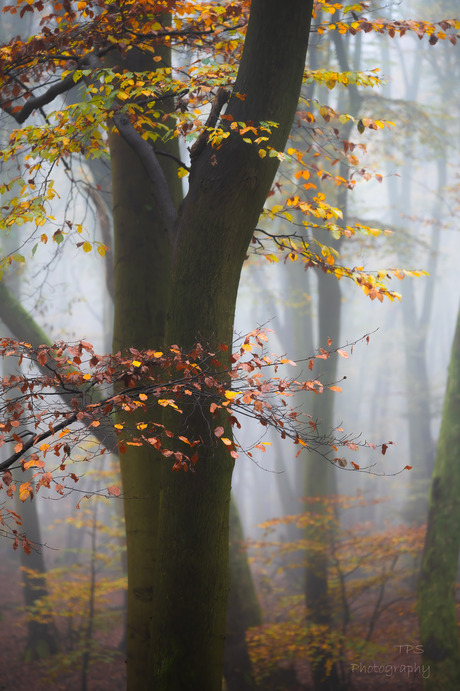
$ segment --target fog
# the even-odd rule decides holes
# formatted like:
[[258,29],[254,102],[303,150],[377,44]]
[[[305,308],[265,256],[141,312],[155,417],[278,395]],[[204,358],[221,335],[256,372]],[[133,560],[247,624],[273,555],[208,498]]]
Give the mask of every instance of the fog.
[[[323,156],[319,168],[357,183],[348,191],[312,172],[311,179],[334,207],[346,203],[344,225],[358,223],[387,232],[330,240],[340,253],[337,263],[371,272],[388,271],[388,288],[401,294],[401,299],[370,299],[356,282],[343,277],[331,293],[331,303],[319,298],[325,281],[338,282],[335,277],[281,255],[276,263],[264,257],[265,247],[252,244],[242,274],[235,321],[235,339],[260,327],[268,332],[267,352],[286,356],[298,366],[285,365],[277,375],[299,380],[314,378],[342,390],[295,396],[292,407],[310,416],[320,434],[347,437],[356,448],[340,448],[336,455],[346,460],[345,466],[296,445],[273,430],[241,417],[233,491],[266,624],[296,621],[291,612],[304,588],[305,553],[312,558],[311,524],[320,542],[324,526],[310,508],[315,497],[332,510],[328,529],[336,536],[328,567],[334,612],[346,636],[365,642],[346,658],[349,664],[415,664],[398,646],[419,643],[415,612],[415,584],[420,567],[431,477],[433,471],[460,295],[458,280],[459,233],[459,102],[456,94],[460,68],[458,46],[442,39],[434,46],[412,34],[394,38],[373,33],[340,39],[352,69],[378,75],[384,84],[373,88],[355,87],[359,100],[348,87],[305,84],[301,110],[314,112],[316,123],[292,127],[291,143],[298,148],[300,138]],[[73,186],[68,178],[94,182],[95,171],[83,160],[76,161],[71,174],[61,170],[55,181],[60,199],[54,208],[55,224],[45,228],[50,240],[32,252],[32,226],[15,227],[1,242],[3,256],[22,248],[27,262],[8,266],[3,280],[52,341],[88,340],[99,354],[111,351],[112,299],[106,288],[110,283],[112,246],[103,258],[96,249],[108,236],[101,231],[101,218],[84,184]],[[36,501],[40,530],[40,553],[57,583],[61,566],[89,575],[97,553],[97,571],[108,584],[98,603],[107,615],[99,645],[114,645],[107,632],[118,627],[122,639],[123,593],[118,580],[123,578],[121,498],[91,499],[92,493],[120,483],[116,458],[107,454],[89,465],[79,485],[63,499],[42,491]],[[262,644],[249,636],[255,668],[259,671],[283,641],[295,651],[282,657],[281,670],[294,669],[299,683],[306,689],[312,678],[303,668],[305,642],[300,635],[268,632]],[[405,1],[369,10],[372,17],[437,19],[455,14],[455,3],[433,4]],[[330,34],[311,39],[308,68],[344,71]],[[66,236],[60,245],[50,239],[66,218],[85,225],[82,240],[93,244],[92,252],[85,252]],[[0,546],[6,577],[19,581],[19,567],[25,563],[6,538]],[[277,173],[284,197],[301,188],[288,155]],[[358,162],[333,163],[341,136],[367,150],[354,149]],[[258,227],[281,235],[301,231],[279,215],[273,221],[262,217]],[[318,108],[324,105],[354,118],[346,125],[322,119]],[[399,688],[421,688],[422,673],[398,675]],[[361,132],[357,122],[367,118],[393,123]],[[347,573],[348,599],[337,597],[338,573]],[[332,351],[328,360],[316,360],[313,373],[307,364],[322,348]],[[54,608],[72,608],[52,588]],[[69,615],[79,636],[84,627],[76,611]],[[399,279],[390,271],[398,269],[424,273]],[[320,128],[326,138],[321,151],[314,130]],[[74,592],[77,611],[88,592]],[[277,189],[266,205],[269,209],[282,198]],[[9,136],[6,119],[1,122],[2,140]],[[354,613],[344,622],[344,601]],[[361,670],[362,689],[369,679],[366,671]],[[283,523],[285,515],[304,517]],[[277,542],[272,551],[261,540]],[[265,452],[253,446],[268,441]],[[359,551],[366,542],[367,562]],[[339,357],[335,349],[345,350],[349,357]],[[276,521],[268,534],[266,521]],[[322,230],[321,243],[330,243]],[[4,359],[3,376],[10,374]],[[321,332],[333,341],[321,341]],[[333,400],[329,413],[325,400]],[[1,175],[12,175],[6,166]],[[1,335],[12,335],[5,326]]]

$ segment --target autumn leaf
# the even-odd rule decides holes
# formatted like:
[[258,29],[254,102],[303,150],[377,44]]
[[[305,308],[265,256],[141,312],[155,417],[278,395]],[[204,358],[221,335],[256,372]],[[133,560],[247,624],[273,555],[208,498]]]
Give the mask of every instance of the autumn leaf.
[[235,399],[237,395],[243,393],[240,391],[234,391],[226,390],[224,395],[225,395],[226,398],[231,401]]
[[115,486],[111,486],[107,488],[107,491],[109,495],[117,497],[119,496],[121,492],[120,489]]
[[336,350],[337,354],[342,357],[347,359],[349,356],[347,352],[343,350],[339,349]]
[[30,482],[26,482],[22,484],[21,483],[19,490],[19,497],[22,502],[25,502],[30,497],[32,500],[34,495],[33,492],[33,488],[31,483]]

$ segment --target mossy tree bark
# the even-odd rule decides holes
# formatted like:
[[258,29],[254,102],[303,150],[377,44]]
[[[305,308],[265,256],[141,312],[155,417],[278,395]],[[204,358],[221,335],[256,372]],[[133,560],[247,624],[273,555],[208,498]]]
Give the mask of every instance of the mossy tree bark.
[[253,675],[252,668],[245,639],[246,631],[251,627],[259,626],[262,622],[262,618],[244,544],[244,535],[237,506],[233,498],[230,504],[230,524],[229,528],[230,540],[229,553],[230,561],[229,565],[230,587],[228,600],[224,665],[224,674],[228,691],[253,691],[256,687]]
[[[221,689],[228,583],[229,506],[233,460],[211,431],[220,421],[210,419],[209,406],[204,401],[201,409],[190,411],[184,430],[189,437],[202,440],[199,459],[194,473],[172,473],[168,464],[164,463],[159,532],[159,581],[154,640],[156,688],[160,690],[216,691]],[[204,344],[231,346],[236,297],[241,269],[250,240],[277,169],[277,159],[261,159],[255,146],[246,145],[238,135],[231,135],[218,150],[206,147],[194,162],[190,177],[190,187],[181,209],[173,258],[170,311],[168,319],[167,340],[188,349],[198,339]],[[275,0],[253,0],[245,45],[234,90],[246,98],[231,97],[227,111],[237,121],[273,121],[280,124],[273,131],[269,144],[279,151],[284,149],[296,109],[302,81],[312,8],[312,2],[296,0],[283,4]],[[229,363],[221,358],[224,367]]]
[[[137,155],[119,135],[113,132],[109,138],[112,174],[114,245],[114,319],[113,352],[125,352],[132,347],[139,349],[160,348],[164,345],[166,312],[169,297],[171,249],[163,219],[157,210],[151,183]],[[148,667],[151,623],[153,615],[153,596],[157,542],[160,482],[160,459],[153,448],[127,446],[125,454],[119,454],[123,486],[128,562],[128,604],[127,651],[128,689],[139,691],[153,688],[147,672]],[[166,158],[162,163],[171,194],[177,205],[180,200],[181,185],[177,175],[177,164]],[[126,66],[132,72],[154,69],[151,58],[131,50]],[[137,417],[130,415],[123,421],[129,429],[151,413],[144,413]],[[177,140],[161,146],[162,149],[179,157]]]
[[425,666],[429,666],[431,672],[424,680],[424,688],[428,691],[457,691],[460,687],[460,651],[457,620],[455,591],[457,578],[460,543],[460,330],[460,311],[452,349],[438,446],[431,486],[427,530],[418,593],[418,606],[421,642],[424,650],[423,659]]

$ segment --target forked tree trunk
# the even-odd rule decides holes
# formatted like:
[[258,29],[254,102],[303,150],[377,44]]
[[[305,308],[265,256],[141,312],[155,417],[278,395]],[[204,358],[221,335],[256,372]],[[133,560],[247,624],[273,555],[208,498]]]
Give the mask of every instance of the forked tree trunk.
[[[190,411],[184,432],[191,438],[203,441],[194,473],[172,473],[169,464],[163,463],[159,534],[159,569],[158,600],[154,625],[155,688],[161,691],[217,691],[221,689],[228,583],[229,502],[233,461],[224,445],[212,433],[213,428],[224,421],[210,419],[209,406],[204,400],[201,409]],[[277,169],[277,159],[259,157],[256,145],[245,144],[239,135],[232,134],[219,149],[205,148],[192,167],[189,192],[182,207],[173,259],[170,311],[166,341],[190,348],[198,339],[204,344],[231,346],[236,297],[241,269],[250,240]],[[244,96],[244,100],[232,95],[227,111],[236,121],[273,121],[280,124],[273,132],[270,143],[277,150],[284,149],[297,105],[304,68],[312,8],[312,2],[301,0],[281,3],[277,0],[253,0],[245,45],[234,92]],[[228,366],[228,358],[221,357],[222,366]]]

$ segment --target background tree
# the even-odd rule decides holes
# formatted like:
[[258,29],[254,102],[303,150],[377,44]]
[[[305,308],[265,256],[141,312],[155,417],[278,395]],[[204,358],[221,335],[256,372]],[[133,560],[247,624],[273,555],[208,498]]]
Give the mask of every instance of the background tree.
[[453,344],[449,369],[449,374],[435,464],[431,485],[427,530],[418,591],[418,607],[420,623],[420,636],[424,651],[424,662],[430,666],[430,675],[424,682],[424,689],[436,689],[441,686],[447,690],[458,688],[460,681],[460,657],[455,593],[458,572],[460,509],[458,498],[459,467],[458,458],[458,427],[460,360],[460,321],[458,321]]

